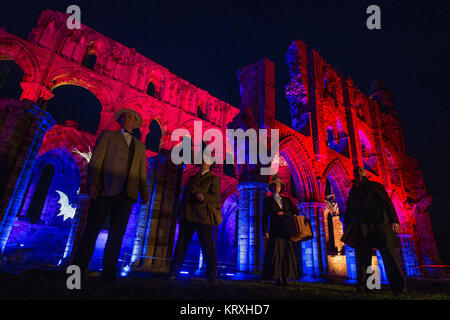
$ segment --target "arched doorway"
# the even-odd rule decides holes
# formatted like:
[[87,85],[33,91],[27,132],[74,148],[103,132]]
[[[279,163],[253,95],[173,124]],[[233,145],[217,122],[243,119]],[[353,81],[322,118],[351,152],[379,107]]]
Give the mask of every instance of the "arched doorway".
[[326,242],[326,255],[329,276],[345,277],[352,280],[356,280],[356,262],[354,249],[346,245],[340,240],[343,234],[345,228],[343,215],[345,214],[345,209],[346,203],[350,189],[350,179],[348,173],[338,158],[330,163],[324,174],[323,198],[326,206],[324,210],[324,222]]
[[78,197],[80,186],[80,172],[74,158],[68,151],[61,149],[54,149],[38,157],[32,171],[31,178],[20,206],[19,212],[13,224],[4,250],[7,260],[18,255],[20,256],[20,264],[26,265],[33,264],[57,264],[64,254],[73,219],[77,210],[79,201]]
[[299,242],[296,246],[299,265],[299,273],[304,280],[311,281],[317,281],[317,279],[323,271],[326,262],[323,257],[324,245],[323,223],[318,215],[320,214],[322,209],[316,200],[319,199],[319,189],[312,165],[307,153],[301,141],[300,137],[292,136],[281,140],[280,145],[279,175],[287,187],[284,194],[289,196],[295,205],[297,205],[303,214],[310,219],[314,236],[312,240]]

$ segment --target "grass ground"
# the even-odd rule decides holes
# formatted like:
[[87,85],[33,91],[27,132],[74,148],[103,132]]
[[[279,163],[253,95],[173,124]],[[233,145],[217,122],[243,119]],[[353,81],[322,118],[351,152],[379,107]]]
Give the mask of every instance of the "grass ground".
[[88,276],[82,290],[68,290],[66,286],[67,275],[60,272],[36,271],[31,270],[17,274],[0,273],[0,299],[112,299],[181,300],[318,300],[389,300],[393,299],[412,300],[450,300],[450,284],[443,282],[428,282],[408,281],[409,296],[403,297],[396,297],[391,294],[388,285],[367,295],[358,296],[354,294],[354,287],[348,284],[292,282],[288,287],[275,287],[272,282],[264,281],[244,281],[219,279],[217,284],[213,285],[201,278],[193,278],[171,281],[157,276],[149,277],[132,277],[120,278],[117,285],[108,285],[101,282],[98,276]]

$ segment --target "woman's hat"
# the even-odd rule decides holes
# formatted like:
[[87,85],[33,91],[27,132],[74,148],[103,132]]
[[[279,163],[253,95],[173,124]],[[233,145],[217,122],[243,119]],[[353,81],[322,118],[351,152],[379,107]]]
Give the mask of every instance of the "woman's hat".
[[124,108],[116,111],[114,115],[116,122],[124,112],[128,112],[132,113],[137,116],[138,122],[138,128],[142,126],[143,122],[143,121],[140,115],[135,111],[131,109],[125,108]]
[[268,184],[269,190],[271,186],[271,185],[276,184],[274,183],[279,182],[281,186],[281,190],[280,192],[284,191],[285,185],[276,173],[275,175],[273,175],[271,180]]

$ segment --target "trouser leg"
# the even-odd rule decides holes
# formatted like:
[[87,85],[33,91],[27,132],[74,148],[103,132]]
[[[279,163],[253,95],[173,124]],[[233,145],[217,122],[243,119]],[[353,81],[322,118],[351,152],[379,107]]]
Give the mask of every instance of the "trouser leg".
[[216,278],[216,253],[213,240],[212,231],[213,227],[211,225],[201,224],[197,224],[196,228],[203,254],[205,258],[206,264],[207,275],[208,279],[214,281]]
[[195,228],[194,224],[188,221],[184,221],[180,223],[179,228],[178,239],[176,245],[175,250],[171,264],[170,275],[177,276],[179,269],[183,263],[188,249],[189,244],[193,235]]
[[114,278],[117,272],[117,264],[124,234],[125,234],[133,204],[134,204],[134,200],[122,194],[114,198],[114,205],[111,211],[110,226],[108,233],[108,238],[105,247],[103,259],[103,276]]
[[357,288],[365,291],[367,289],[366,285],[367,273],[367,268],[371,265],[372,255],[372,250],[374,249],[368,246],[364,245],[359,247],[355,248],[355,252],[357,272]]
[[87,218],[85,225],[85,229],[81,237],[71,264],[78,265],[83,272],[86,270],[92,257],[95,248],[95,244],[99,233],[111,206],[111,199],[104,197],[99,197],[92,200],[88,209]]
[[404,279],[400,262],[396,248],[392,246],[389,246],[384,248],[380,248],[379,250],[382,257],[388,279],[393,293],[406,293],[406,283]]

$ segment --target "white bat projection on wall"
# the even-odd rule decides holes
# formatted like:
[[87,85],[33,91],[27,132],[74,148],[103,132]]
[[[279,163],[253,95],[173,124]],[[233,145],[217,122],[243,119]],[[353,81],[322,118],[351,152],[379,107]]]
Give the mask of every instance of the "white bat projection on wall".
[[71,151],[78,154],[81,156],[89,163],[92,156],[92,152],[91,151],[90,146],[88,147],[89,151],[85,153],[80,151],[76,148],[75,148]]
[[61,205],[60,211],[57,216],[63,216],[63,221],[67,220],[69,218],[73,219],[76,211],[76,208],[72,207],[69,203],[67,195],[64,192],[57,190],[56,191],[59,195],[60,198],[57,203]]

